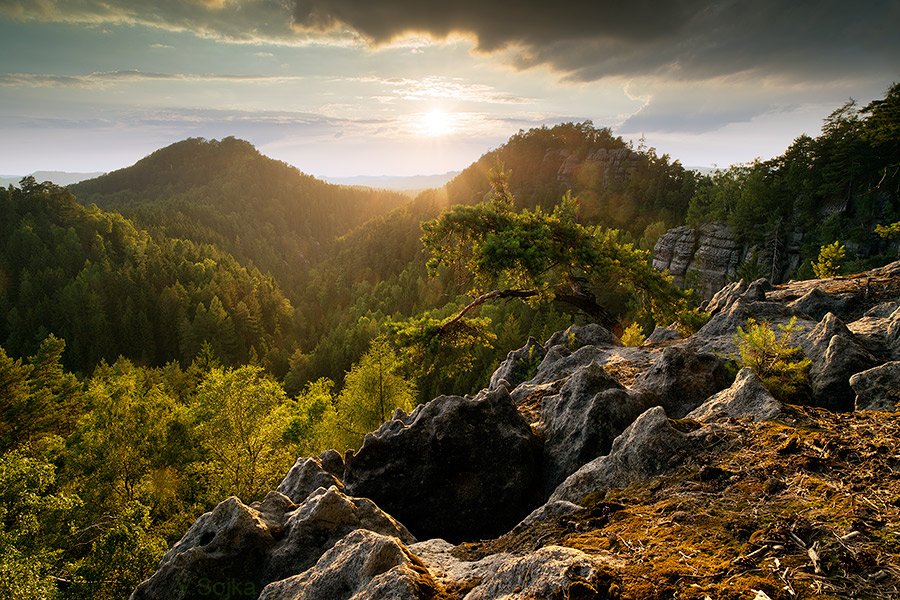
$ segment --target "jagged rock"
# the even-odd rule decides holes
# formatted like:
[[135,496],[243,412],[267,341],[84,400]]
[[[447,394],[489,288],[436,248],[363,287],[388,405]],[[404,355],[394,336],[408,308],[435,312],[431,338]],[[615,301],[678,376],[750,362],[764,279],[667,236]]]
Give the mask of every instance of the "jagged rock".
[[554,346],[561,345],[573,351],[585,346],[618,346],[622,344],[613,334],[599,324],[592,323],[582,326],[572,325],[565,330],[554,333],[543,347],[550,348]]
[[553,382],[568,377],[578,369],[594,362],[603,363],[610,354],[610,349],[591,345],[581,347],[573,352],[562,345],[554,345],[548,349],[547,353],[538,367],[536,375],[528,382],[537,385]]
[[546,354],[545,348],[530,336],[525,346],[516,350],[509,352],[506,358],[495,371],[491,377],[489,387],[494,389],[500,386],[501,382],[505,382],[510,389],[530,378]]
[[320,488],[326,489],[335,486],[339,489],[343,489],[343,484],[334,474],[325,469],[320,459],[315,457],[307,458],[300,457],[294,464],[286,476],[275,490],[290,498],[293,502],[298,504],[303,502],[309,494]]
[[660,326],[656,326],[651,334],[645,339],[645,344],[657,344],[673,340],[682,339],[683,335],[677,329],[664,327]]
[[740,280],[728,284],[724,286],[717,292],[712,297],[702,309],[714,315],[726,309],[743,295],[747,289],[747,285],[742,278]]
[[322,453],[319,458],[323,469],[338,478],[342,478],[345,466],[344,463],[343,455],[334,449],[329,449]]
[[352,494],[371,498],[406,525],[419,537],[442,537],[453,541],[491,536],[501,533],[521,519],[536,503],[534,496],[538,487],[540,446],[524,419],[519,415],[506,388],[481,393],[475,398],[442,396],[418,408],[407,418],[386,423],[375,433],[367,435],[359,451],[347,457],[345,486]]
[[413,544],[409,546],[410,551],[423,561],[432,577],[437,581],[438,585],[446,588],[469,589],[496,573],[500,565],[512,555],[505,553],[493,554],[476,561],[466,561],[453,556],[455,546],[441,539],[433,539]]
[[666,268],[672,276],[676,285],[683,287],[694,287],[706,299],[710,298],[725,285],[729,277],[733,275],[740,261],[741,255],[740,247],[727,225],[719,221],[702,225],[696,229],[683,226],[668,230],[657,242],[654,248],[653,267],[661,270]]
[[264,574],[264,582],[280,580],[302,572],[311,566],[343,536],[356,529],[363,529],[382,534],[396,537],[408,544],[416,540],[405,527],[383,511],[372,501],[367,498],[356,498],[345,495],[334,486],[327,490],[320,489],[310,495],[302,505],[287,515],[281,540],[268,554]]
[[753,302],[766,300],[766,293],[774,288],[766,278],[759,278],[751,283],[741,297],[743,301]]
[[432,598],[440,593],[434,580],[429,577],[423,564],[396,538],[360,529],[352,532],[340,540],[319,559],[313,567],[300,574],[266,585],[260,596],[260,600],[347,600],[351,598],[355,600],[419,599]]
[[796,325],[797,331],[808,330],[816,324],[796,314],[791,309],[779,302],[765,301],[748,301],[739,298],[711,317],[709,321],[695,333],[689,341],[690,346],[701,352],[712,352],[727,356],[736,355],[737,348],[734,338],[738,327],[746,328],[747,320],[752,318],[758,322],[765,322],[774,326],[787,324],[793,317],[797,317]]
[[608,598],[611,579],[601,562],[576,549],[554,546],[547,546],[525,556],[509,557],[499,565],[496,572],[466,595],[464,600],[491,600],[499,598],[514,600],[543,599],[547,600],[596,599]]
[[853,410],[855,395],[850,387],[849,380],[852,375],[876,365],[877,360],[861,346],[847,326],[832,313],[827,313],[821,321],[806,337],[801,344],[805,353],[812,362],[809,374],[814,404],[834,410]]
[[891,411],[898,410],[898,403],[900,403],[900,361],[892,361],[871,369],[854,374],[848,382],[856,395],[854,405],[856,410],[884,410]]
[[688,414],[688,418],[703,421],[711,421],[728,417],[751,417],[756,421],[772,419],[780,414],[783,409],[781,403],[772,396],[757,375],[749,368],[744,367],[740,370],[733,384],[728,388],[719,392],[708,399],[700,406]]
[[543,398],[541,412],[545,432],[544,455],[544,485],[548,494],[564,479],[588,461],[609,451],[613,441],[646,407],[608,375],[598,363],[593,363],[575,372],[562,387],[558,395]]
[[517,533],[527,529],[537,522],[544,521],[551,518],[568,515],[584,510],[581,506],[568,501],[548,501],[548,502],[532,511],[529,515],[513,528],[510,533],[514,535]]
[[246,506],[236,496],[226,499],[209,512],[202,515],[189,529],[178,543],[164,555],[156,573],[137,587],[131,596],[131,600],[194,600],[208,597],[214,586],[227,586],[233,598],[256,598],[263,582],[263,569],[267,555],[282,535],[286,511],[293,506],[287,497],[277,493],[271,493],[257,508]]
[[637,377],[631,391],[638,399],[643,407],[660,405],[674,418],[680,418],[698,406],[711,395],[729,386],[731,381],[724,359],[709,353],[699,353],[680,346],[666,347],[652,365]]
[[674,427],[661,406],[655,406],[642,414],[615,440],[609,454],[593,460],[568,477],[551,495],[550,502],[564,500],[577,503],[590,494],[599,494],[661,473],[682,461],[692,445],[690,436]]
[[900,301],[896,301],[883,302],[867,310],[864,315],[865,317],[888,318],[900,307]]
[[829,312],[840,315],[845,314],[848,308],[854,305],[852,296],[840,294],[833,294],[823,291],[819,288],[812,288],[810,291],[788,305],[793,311],[807,315],[813,319],[819,321]]

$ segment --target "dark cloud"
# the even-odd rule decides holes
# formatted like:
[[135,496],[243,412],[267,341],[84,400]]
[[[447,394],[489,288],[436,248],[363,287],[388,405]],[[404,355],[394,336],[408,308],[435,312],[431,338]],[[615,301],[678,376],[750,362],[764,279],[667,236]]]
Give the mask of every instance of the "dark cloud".
[[384,0],[365,2],[354,0],[295,0],[294,26],[302,30],[326,30],[348,26],[377,46],[409,32],[426,32],[440,39],[454,32],[475,35],[480,51],[511,48],[514,64],[521,68],[547,64],[576,80],[594,80],[612,76],[659,75],[687,80],[710,78],[738,72],[753,72],[816,79],[862,71],[894,73],[900,60],[900,37],[895,28],[900,19],[900,0],[873,0],[857,3],[834,0],[723,0],[717,1],[687,0],[601,0],[561,3],[534,0],[513,3],[495,0],[464,0],[435,2],[424,0]]
[[737,73],[780,76],[792,82],[877,75],[883,79],[897,76],[900,59],[900,0],[712,0],[601,0],[558,2],[541,0],[283,0],[67,0],[0,0],[0,16],[13,19],[101,24],[118,23],[140,24],[241,42],[301,43],[312,39],[349,41],[354,38],[376,47],[413,31],[441,39],[453,33],[471,35],[482,52],[504,51],[503,57],[519,68],[547,65],[573,80],[588,81],[611,77],[660,76],[668,79],[701,80]]

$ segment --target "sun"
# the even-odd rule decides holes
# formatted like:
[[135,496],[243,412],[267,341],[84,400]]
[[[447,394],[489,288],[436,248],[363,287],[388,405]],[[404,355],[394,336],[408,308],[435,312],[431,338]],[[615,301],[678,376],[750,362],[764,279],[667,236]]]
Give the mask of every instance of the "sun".
[[428,112],[423,114],[421,120],[421,131],[425,136],[434,137],[438,137],[446,135],[452,132],[453,128],[453,120],[450,114],[443,110],[439,109],[433,109]]

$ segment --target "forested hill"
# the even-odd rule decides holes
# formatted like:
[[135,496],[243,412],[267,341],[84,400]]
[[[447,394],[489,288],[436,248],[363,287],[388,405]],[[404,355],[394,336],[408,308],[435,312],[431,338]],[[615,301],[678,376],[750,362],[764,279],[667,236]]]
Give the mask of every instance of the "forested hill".
[[491,172],[501,168],[509,172],[509,187],[521,208],[551,207],[569,190],[579,199],[580,217],[584,221],[627,230],[638,238],[650,227],[651,232],[680,224],[685,217],[689,201],[695,190],[697,175],[666,155],[658,156],[654,149],[640,146],[636,149],[606,128],[596,128],[588,121],[520,131],[502,146],[484,155],[447,184],[446,189],[450,203],[469,203],[481,201],[491,189]]
[[249,142],[230,137],[221,140],[187,139],[157,151],[131,166],[70,187],[82,203],[94,203],[102,208],[119,211],[143,225],[172,237],[213,244],[230,253],[242,262],[248,262],[273,275],[288,289],[300,284],[300,274],[305,266],[321,257],[335,238],[368,220],[408,202],[409,198],[398,193],[333,185],[302,173],[295,168],[262,155]]
[[33,355],[50,333],[68,342],[64,363],[70,369],[90,374],[101,360],[111,362],[121,355],[153,366],[172,361],[190,363],[207,342],[213,354],[229,366],[252,361],[283,372],[292,340],[293,308],[274,281],[253,268],[244,267],[230,255],[214,246],[167,238],[155,238],[120,215],[79,204],[71,194],[62,188],[25,179],[19,188],[0,189],[0,316],[0,345],[13,356]]

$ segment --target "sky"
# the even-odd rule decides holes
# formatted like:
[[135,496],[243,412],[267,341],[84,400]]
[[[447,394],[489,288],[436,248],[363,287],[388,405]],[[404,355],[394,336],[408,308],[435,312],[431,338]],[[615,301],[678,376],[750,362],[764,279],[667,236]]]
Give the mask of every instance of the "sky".
[[432,174],[462,169],[521,129],[588,120],[638,144],[640,140],[688,166],[721,166],[779,155],[799,134],[817,135],[824,117],[852,98],[863,105],[881,96],[900,75],[900,0],[705,0],[599,0],[566,2],[485,0],[0,0],[0,174],[24,174],[39,170],[108,171],[127,166],[159,148],[188,137],[247,139],[265,154],[319,177]]

